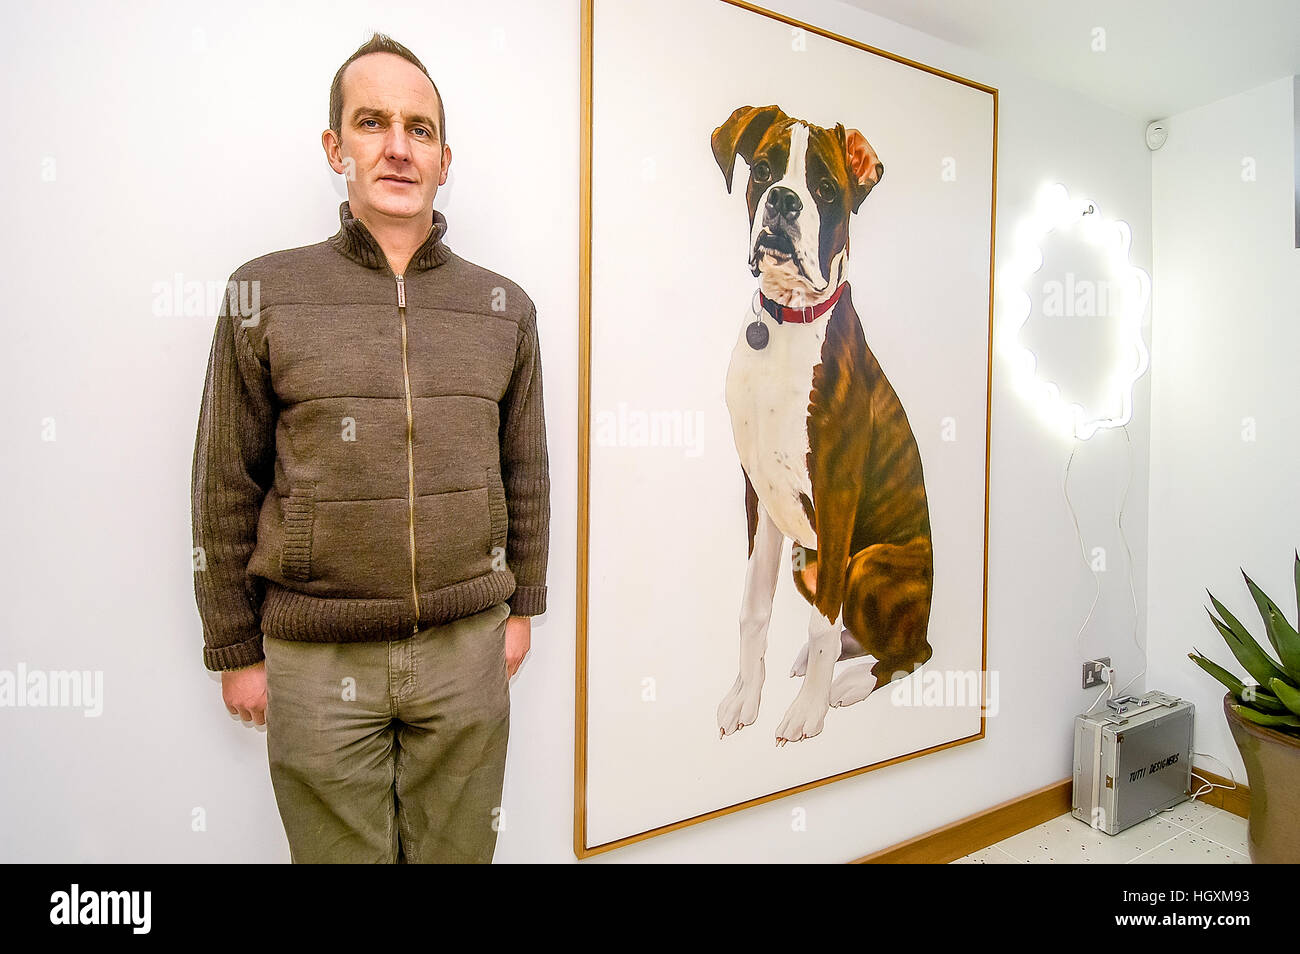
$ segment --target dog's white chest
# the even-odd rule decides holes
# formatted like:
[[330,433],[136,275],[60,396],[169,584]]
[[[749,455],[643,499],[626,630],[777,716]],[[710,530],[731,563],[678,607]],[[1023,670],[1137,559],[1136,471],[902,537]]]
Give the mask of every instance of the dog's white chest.
[[726,398],[739,459],[762,504],[782,533],[808,549],[816,549],[816,534],[801,503],[800,494],[813,498],[807,463],[809,447],[807,421],[813,370],[819,362],[829,314],[807,324],[777,324],[764,312],[760,315],[769,335],[767,347],[755,351],[746,341],[745,329],[755,318],[749,311],[732,354],[726,382]]

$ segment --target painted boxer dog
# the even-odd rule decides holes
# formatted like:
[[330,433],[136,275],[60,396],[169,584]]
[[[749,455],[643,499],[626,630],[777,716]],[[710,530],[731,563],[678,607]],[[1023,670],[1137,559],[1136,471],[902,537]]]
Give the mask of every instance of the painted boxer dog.
[[[795,588],[812,605],[808,640],[790,672],[805,679],[776,731],[777,746],[818,735],[829,707],[855,704],[899,673],[909,673],[932,656],[927,634],[933,582],[931,532],[920,454],[903,407],[866,342],[847,280],[850,217],[882,178],[884,166],[862,133],[837,123],[832,130],[791,118],[774,106],[739,108],[711,134],[712,150],[730,191],[736,154],[750,166],[746,195],[749,217],[748,264],[759,282],[732,354],[726,381],[726,401],[744,477],[749,546],[740,622],[740,673],[716,710],[721,738],[756,720],[764,677],[767,634],[785,538],[791,539]],[[871,654],[877,662],[853,664],[832,680],[836,661]]]

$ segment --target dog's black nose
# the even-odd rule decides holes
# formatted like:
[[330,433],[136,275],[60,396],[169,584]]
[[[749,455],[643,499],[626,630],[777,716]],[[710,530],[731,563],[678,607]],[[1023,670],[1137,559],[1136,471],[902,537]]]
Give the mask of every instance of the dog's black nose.
[[802,209],[802,202],[796,193],[785,187],[774,187],[769,191],[766,201],[766,205],[771,214],[783,215],[790,219],[794,219]]

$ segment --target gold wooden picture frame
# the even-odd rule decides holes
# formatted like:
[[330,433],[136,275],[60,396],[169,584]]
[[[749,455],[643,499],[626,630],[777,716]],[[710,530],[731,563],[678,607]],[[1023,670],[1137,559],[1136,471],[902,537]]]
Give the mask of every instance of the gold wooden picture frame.
[[[984,737],[987,712],[987,567],[994,251],[996,216],[997,89],[738,0],[693,1],[689,20],[679,0],[651,5],[639,23],[647,58],[656,55],[656,37],[668,34],[682,40],[676,66],[667,55],[660,70],[628,62],[634,33],[624,29],[627,45],[610,50],[594,45],[601,37],[597,16],[631,20],[630,0],[620,0],[617,12],[607,0],[583,0],[581,14],[581,76],[578,513],[576,618],[577,622],[574,853],[582,858]],[[935,530],[933,566],[936,611],[929,616],[930,640],[937,647],[934,661],[961,659],[970,673],[978,660],[979,696],[943,713],[921,711],[918,688],[916,718],[933,719],[933,735],[954,737],[882,757],[874,750],[861,756],[868,764],[851,764],[858,750],[852,744],[831,756],[832,737],[829,728],[841,716],[862,719],[869,700],[829,710],[821,739],[807,734],[784,746],[777,723],[781,706],[768,698],[758,718],[731,734],[706,725],[700,714],[717,706],[720,721],[724,706],[699,686],[717,686],[719,697],[731,677],[719,682],[718,656],[734,652],[738,630],[734,617],[742,599],[740,579],[744,574],[744,528],[748,519],[751,563],[762,517],[754,517],[754,499],[766,499],[752,487],[747,468],[743,489],[737,452],[743,438],[723,432],[721,404],[706,396],[720,391],[728,370],[726,352],[717,344],[740,329],[747,294],[737,294],[747,276],[730,265],[748,235],[759,233],[759,226],[744,221],[745,175],[751,176],[750,194],[760,191],[743,150],[779,137],[783,129],[801,149],[816,134],[820,149],[834,151],[833,132],[848,143],[848,162],[829,160],[829,194],[848,187],[857,203],[868,190],[864,208],[873,215],[871,228],[890,228],[889,239],[872,242],[863,220],[849,226],[854,257],[873,260],[871,277],[853,276],[865,291],[853,302],[872,350],[882,349],[880,364],[891,377],[913,381],[906,389],[894,381],[917,440],[924,466]],[[642,466],[627,463],[633,457],[616,444],[628,434],[621,400],[617,422],[610,411],[608,382],[622,379],[642,396],[678,393],[686,380],[695,391],[699,420],[714,423],[708,451],[669,459],[672,448],[638,445]],[[817,111],[824,97],[808,95],[807,90],[826,88],[825,102],[856,101],[837,80],[850,59],[877,80],[861,101],[878,105],[854,110],[867,118],[835,115],[836,105]],[[904,726],[897,691],[904,683],[923,683],[929,663],[899,669],[914,674],[886,687],[879,678],[871,696],[895,693],[890,701],[871,700],[877,718],[889,717]],[[704,124],[694,116],[680,129],[672,124],[679,111],[695,109],[693,98],[670,95],[693,85],[727,105]],[[606,514],[619,512],[618,499],[627,508],[644,510],[616,533],[616,542],[593,535],[592,502]],[[742,770],[760,773],[743,783],[760,790],[768,785],[757,760],[771,760],[773,790],[721,796],[728,803],[714,807],[699,804],[732,783]],[[708,606],[696,634],[648,618],[675,606]],[[663,544],[646,543],[638,528],[680,535],[683,554],[706,548],[710,553],[669,564]],[[772,626],[797,603],[800,544],[793,538],[794,586],[783,571]],[[787,310],[756,294],[753,299],[777,319],[775,328],[755,307],[752,320],[783,334],[798,317],[799,298]],[[599,701],[617,698],[622,711],[637,713],[634,731],[619,732],[609,721],[619,717],[610,705],[598,712],[600,733],[593,739],[593,693]],[[635,265],[651,246],[670,270],[683,258],[682,275],[663,280],[664,268],[646,266],[644,281]],[[618,356],[619,365],[604,369],[596,382],[605,402],[593,410],[593,344],[600,359]],[[683,486],[708,498],[681,515],[670,501]],[[596,237],[601,222],[622,222],[612,211],[627,209],[627,222],[670,223],[620,232],[617,224]],[[623,811],[632,802],[659,798],[674,802],[660,813]],[[596,463],[603,467],[593,492],[593,430],[605,425],[612,438],[597,447]],[[752,81],[741,71],[724,67],[752,55],[764,67]],[[950,429],[961,435],[948,450],[933,435],[951,417]],[[731,528],[702,526],[698,516],[705,508],[717,512]],[[916,368],[940,353],[960,374],[939,368],[927,372]],[[700,243],[727,249],[728,259],[719,252],[717,267],[704,267],[713,258],[698,254]],[[770,103],[780,97],[777,120],[804,120],[814,126],[773,125]],[[932,145],[910,147],[917,158],[897,166],[911,135]],[[767,670],[767,685],[776,686],[785,660],[776,656]],[[963,130],[947,155],[942,146],[945,126]],[[893,255],[911,254],[904,268],[885,269],[879,263]],[[609,664],[624,645],[636,659],[625,667]],[[800,261],[798,250],[773,251],[771,261]],[[962,342],[968,353],[952,356],[940,342]],[[716,58],[693,56],[691,51],[712,44],[719,52]],[[659,377],[630,373],[644,364],[663,369]],[[832,504],[809,500],[805,511],[824,514]],[[933,380],[953,382],[950,390],[923,386],[928,373]],[[711,622],[715,611],[733,620],[728,631]],[[936,247],[932,263],[914,252],[923,245]],[[953,241],[974,238],[941,255],[950,230]],[[691,739],[679,748],[662,740],[684,733]],[[712,732],[711,744],[725,748],[710,751],[695,733]],[[730,37],[743,34],[748,48],[736,51]],[[822,557],[831,552],[830,534],[822,532]],[[663,486],[663,497],[649,498],[644,488]],[[752,739],[768,732],[761,757]],[[791,75],[788,99],[780,72],[785,68]],[[673,244],[679,241],[696,254],[674,253]],[[751,336],[749,348],[767,349],[766,330],[757,346]],[[637,337],[624,337],[625,322],[635,324]],[[737,169],[730,174],[725,162],[727,146]],[[774,51],[789,36],[789,56]],[[688,287],[698,292],[678,299],[675,290]],[[728,743],[749,746],[743,759]],[[837,759],[851,763],[850,768],[826,768]],[[624,750],[610,743],[621,736],[630,740]],[[916,184],[931,173],[937,178],[923,189]],[[851,121],[864,123],[863,131],[842,128]],[[618,485],[630,474],[642,475],[624,488]],[[880,147],[880,166],[889,171],[877,173],[875,147]],[[845,603],[844,636],[849,637],[848,607]],[[593,615],[602,640],[593,643]],[[780,638],[802,639],[785,627]],[[795,778],[800,770],[815,776],[802,782]],[[593,614],[592,595],[599,597],[599,614]],[[880,117],[878,127],[865,128],[872,116]],[[611,105],[619,97],[628,104],[624,110]],[[810,187],[819,203],[824,196],[816,185]],[[914,272],[929,281],[905,281]],[[727,753],[715,761],[700,753]],[[871,433],[886,433],[885,424],[877,424]],[[821,646],[810,632],[808,648]],[[705,143],[713,131],[713,156]],[[725,564],[715,581],[711,570]],[[770,744],[772,730],[777,731],[777,745]],[[598,824],[592,807],[602,808]],[[700,223],[682,222],[698,214]],[[743,109],[756,110],[753,122]],[[719,163],[725,182],[717,183]],[[627,181],[614,182],[614,170]],[[628,274],[638,278],[629,290]],[[745,356],[742,340],[735,353]],[[725,536],[727,549],[714,539]],[[684,469],[691,473],[673,483]],[[598,312],[593,329],[593,301]],[[818,663],[809,660],[809,675]],[[592,649],[601,650],[593,664]],[[593,559],[593,546],[603,555]],[[608,85],[597,85],[598,74]],[[615,568],[609,555],[617,553]]]

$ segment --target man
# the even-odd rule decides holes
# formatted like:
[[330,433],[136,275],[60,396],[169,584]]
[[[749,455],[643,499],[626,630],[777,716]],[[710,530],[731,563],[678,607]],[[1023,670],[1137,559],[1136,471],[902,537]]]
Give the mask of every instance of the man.
[[530,648],[530,617],[545,610],[549,520],[549,483],[535,306],[519,285],[457,256],[442,240],[448,224],[432,203],[451,163],[442,98],[422,64],[405,46],[377,33],[342,64],[330,91],[330,126],[321,137],[330,166],[348,177],[339,233],[323,243],[263,255],[234,272],[215,329],[196,441],[192,490],[196,597],[203,625],[205,667],[220,672],[227,710],[266,728],[273,788],[295,862],[490,862],[495,846],[509,722],[509,680]]

